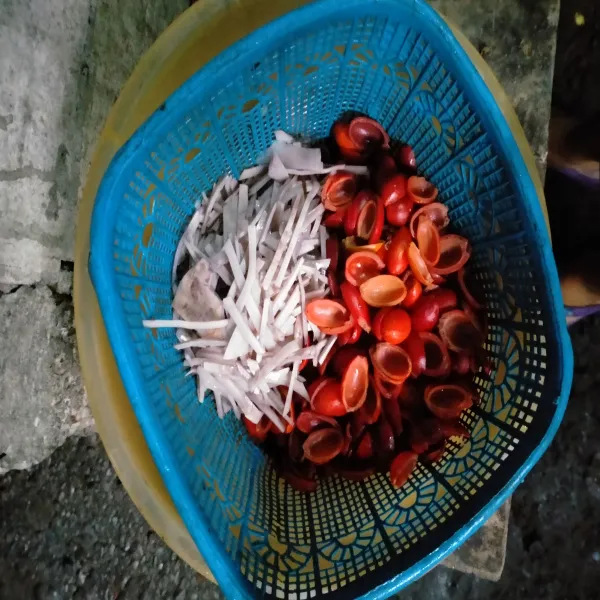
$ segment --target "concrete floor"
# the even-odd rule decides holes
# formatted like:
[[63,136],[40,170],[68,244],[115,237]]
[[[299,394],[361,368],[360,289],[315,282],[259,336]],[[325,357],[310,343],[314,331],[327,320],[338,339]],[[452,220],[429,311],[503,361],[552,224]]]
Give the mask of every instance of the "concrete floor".
[[[171,552],[149,528],[128,497],[108,461],[97,436],[84,439],[71,439],[48,459],[30,471],[12,472],[0,479],[0,600],[34,600],[78,598],[93,600],[221,598],[219,589],[196,574]],[[574,327],[572,334],[576,357],[573,393],[562,425],[552,445],[514,495],[505,569],[498,584],[439,567],[399,595],[404,600],[591,600],[598,597],[600,582],[600,394],[600,370],[591,366],[600,364],[600,317]]]

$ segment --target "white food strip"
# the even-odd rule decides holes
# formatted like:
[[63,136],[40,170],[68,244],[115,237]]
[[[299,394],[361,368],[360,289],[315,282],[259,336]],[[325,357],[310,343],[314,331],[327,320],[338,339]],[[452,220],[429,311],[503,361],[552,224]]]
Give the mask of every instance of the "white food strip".
[[[198,297],[192,298],[176,278],[179,266],[189,264],[191,272],[202,260],[208,271],[200,282],[221,302],[227,318],[190,322],[174,310],[173,319],[144,320],[144,326],[152,328],[172,328],[177,332],[175,348],[184,352],[184,363],[197,378],[198,401],[203,402],[207,391],[213,391],[217,411],[221,419],[230,412],[239,418],[243,415],[255,424],[265,415],[282,431],[291,420],[290,413],[293,392],[309,401],[304,379],[298,371],[304,359],[322,363],[337,337],[325,335],[305,318],[306,303],[328,293],[326,272],[330,262],[325,257],[326,229],[321,225],[325,210],[320,199],[320,191],[326,174],[340,170],[365,173],[366,167],[324,166],[319,149],[305,147],[285,132],[277,131],[266,163],[244,169],[238,181],[227,174],[196,202],[196,207],[177,247],[172,267],[173,289],[180,301],[203,302]],[[282,399],[277,386],[287,386],[290,392]],[[306,347],[311,331],[314,346]]]

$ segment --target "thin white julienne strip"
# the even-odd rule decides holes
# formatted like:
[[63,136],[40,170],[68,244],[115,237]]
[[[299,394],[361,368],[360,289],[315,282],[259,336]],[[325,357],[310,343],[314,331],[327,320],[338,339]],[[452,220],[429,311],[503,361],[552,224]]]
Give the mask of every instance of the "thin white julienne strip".
[[322,273],[318,272],[315,273],[315,278],[319,281],[327,285],[328,284],[328,280],[326,276]]
[[243,379],[249,382],[251,378],[251,375],[247,369],[238,361],[236,365],[236,367],[239,373],[242,377]]
[[199,375],[196,375],[197,381],[197,397],[200,404],[204,403],[205,396],[208,388],[204,385],[203,380]]
[[275,235],[271,233],[270,233],[265,237],[264,241],[264,245],[270,249],[274,251],[276,251],[279,243],[279,241]]
[[230,238],[235,240],[237,233],[237,220],[239,197],[239,191],[236,191],[225,200],[223,207],[223,215],[222,222],[223,234],[226,239]]
[[239,180],[244,181],[255,177],[262,174],[266,169],[266,165],[258,165],[244,169],[240,175]]
[[302,320],[300,315],[298,315],[295,320],[293,329],[293,333],[294,339],[296,339],[300,344],[304,345],[303,337],[302,332],[302,324],[301,322]]
[[316,207],[312,208],[308,214],[307,219],[307,223],[312,223],[324,214],[325,209],[321,201],[317,199],[319,203]]
[[296,250],[296,260],[298,260],[300,256],[305,255],[303,254],[308,254],[314,250],[319,244],[319,240],[306,239],[306,240],[301,241],[299,245],[297,245]]
[[301,349],[296,341],[290,341],[271,356],[266,359],[258,372],[254,377],[253,382],[257,387],[266,377],[271,371],[279,367],[279,365],[284,364],[289,361],[289,358],[294,355],[294,353]]
[[204,221],[201,228],[201,233],[203,234],[208,226],[208,222],[211,215],[213,209],[216,203],[221,197],[221,193],[225,187],[228,178],[225,177],[213,187],[213,189],[209,198],[208,205],[206,209]]
[[273,260],[271,263],[263,281],[262,286],[265,291],[268,291],[271,285],[273,279],[281,261],[283,255],[286,250],[290,240],[299,205],[303,198],[303,194],[299,194],[294,201],[290,217],[286,224],[279,244]]
[[186,238],[184,238],[184,244],[188,252],[194,261],[199,261],[203,256],[199,249],[191,242]]
[[249,200],[248,187],[246,184],[241,184],[239,187],[239,191],[237,213],[237,223],[236,228],[238,233],[244,231],[247,226],[247,222],[246,218],[247,214]]
[[307,323],[305,315],[306,313],[306,294],[305,289],[301,282],[300,277],[298,282],[300,293],[300,314],[302,329],[303,344],[306,346],[309,342],[308,335]]
[[339,171],[345,171],[360,175],[368,174],[369,171],[367,166],[359,165],[351,165],[341,164],[327,167],[317,170],[301,170],[287,169],[289,174],[299,176],[306,175],[304,176],[313,175],[321,175]]
[[252,347],[254,351],[260,354],[265,354],[265,349],[251,330],[247,322],[243,316],[239,311],[231,298],[225,298],[223,302],[223,306],[237,326],[240,330],[246,342]]
[[186,363],[191,367],[203,367],[207,363],[220,364],[227,367],[235,367],[235,360],[224,359],[222,354],[218,356],[211,355],[209,356],[200,356],[196,355],[196,357],[190,359],[186,359]]
[[257,213],[256,217],[253,221],[257,229],[258,234],[262,235],[265,229],[265,225],[268,215],[267,210],[268,212],[269,208],[265,202],[261,204],[261,200],[257,198],[257,206],[261,206]]
[[259,222],[265,213],[266,211],[265,207],[264,205],[260,207],[260,208],[256,213],[256,214],[250,224],[258,228],[259,228]]
[[233,321],[230,319],[225,319],[210,321],[188,321],[175,319],[171,320],[165,320],[142,320],[144,327],[151,328],[176,328],[198,330],[218,329],[227,327]]
[[281,433],[285,432],[286,428],[275,412],[273,410],[268,404],[263,404],[262,408],[265,414],[277,427]]
[[313,266],[319,271],[325,272],[329,267],[331,262],[330,259],[326,258],[319,258],[321,259],[316,259],[312,261],[311,260],[312,266]]
[[184,232],[184,236],[191,240],[193,239],[192,237],[202,222],[205,216],[205,212],[203,208],[198,208],[194,213],[191,218],[189,223]]
[[322,349],[327,342],[327,339],[321,339],[313,346],[315,350],[315,353],[312,362],[314,367],[318,367],[318,361],[320,353]]
[[298,240],[303,228],[310,204],[310,199],[306,198],[297,221],[293,229],[289,244],[279,269],[279,273],[275,281],[275,286],[280,287],[287,272],[290,261]]
[[227,398],[231,405],[233,409],[235,415],[238,420],[241,418],[241,411],[237,403],[228,397],[229,398]]
[[291,144],[275,140],[270,149],[272,160],[277,156],[282,162],[286,169],[298,169],[304,171],[318,170],[324,167],[322,160],[321,149],[306,147],[301,144]]
[[277,328],[281,328],[290,316],[294,308],[298,305],[300,298],[299,291],[296,285],[293,290],[288,299],[277,315],[275,319],[275,325]]
[[259,241],[260,245],[264,243],[267,236],[269,235],[270,231],[271,224],[273,220],[274,215],[278,207],[276,202],[271,208],[265,223],[264,228]]
[[321,257],[322,259],[326,259],[326,250],[327,232],[325,227],[324,226],[320,226],[319,231],[320,237]]
[[298,376],[299,366],[300,363],[298,361],[294,361],[288,385],[288,391],[284,407],[283,414],[285,415],[289,414],[291,406],[293,395],[294,385]]
[[[249,190],[250,195],[256,194],[268,183],[270,179],[268,173],[267,173],[251,186]],[[263,165],[263,170],[267,169],[267,165]]]
[[269,162],[268,170],[268,174],[270,178],[276,181],[283,181],[287,179],[290,174],[288,170],[281,159],[278,154],[273,153],[271,158]]
[[268,374],[265,381],[271,387],[275,386],[286,385],[289,379],[290,368],[283,368]]
[[278,413],[282,414],[284,407],[284,403],[278,390],[271,388],[266,396],[266,399],[269,405],[273,407]]
[[223,264],[218,266],[212,266],[213,271],[222,279],[225,284],[231,286],[235,284],[232,279],[231,275],[227,269]]
[[223,248],[223,250],[227,256],[234,279],[239,288],[242,289],[244,285],[245,279],[238,257],[234,249],[231,239],[228,239]]
[[[222,208],[214,206],[213,213],[210,217],[206,217],[204,222],[206,223],[206,231],[208,232],[213,231],[213,226],[217,225],[222,217]],[[222,230],[222,227],[217,228]],[[200,233],[204,235],[204,232]]]
[[310,402],[310,397],[306,388],[306,387],[303,382],[296,380],[293,385],[293,388],[294,392],[301,396],[304,399],[309,402]]
[[231,298],[233,299],[237,293],[238,289],[235,280],[231,285],[226,296],[227,298]]
[[319,232],[319,228],[321,227],[323,214],[324,214],[324,208],[323,211],[318,218],[315,219],[312,225],[312,227],[309,235],[311,239],[312,238],[318,238]]
[[258,387],[255,391],[260,394],[260,393],[264,394],[268,394],[270,390],[268,383],[264,380]]
[[273,303],[273,308],[275,314],[284,303],[289,292],[296,281],[300,272],[304,264],[304,259],[302,256],[296,264],[293,270],[275,297]]
[[337,336],[333,334],[327,341],[319,355],[318,362],[319,365],[323,364],[324,361],[327,356],[337,340]]
[[262,308],[261,321],[259,331],[259,340],[264,344],[265,335],[268,321],[269,313],[271,306],[271,298],[267,296],[264,300]]
[[249,420],[255,424],[257,424],[262,416],[262,413],[254,404],[247,395],[243,393],[229,380],[224,379],[218,383],[228,391],[229,391],[229,395],[233,396],[236,400],[242,412]]
[[222,404],[222,399],[221,395],[218,390],[214,390],[214,394],[217,412],[218,416],[221,420],[224,416]]
[[227,174],[225,177],[225,189],[228,194],[232,194],[236,189],[238,185],[238,181],[233,177],[231,175]]
[[227,375],[230,377],[232,377],[235,370],[235,365],[227,365],[216,362],[210,361],[205,360],[202,365],[202,369],[210,373],[218,375]]
[[236,360],[245,355],[250,351],[250,347],[248,343],[244,338],[239,328],[236,328],[232,333],[224,353],[224,358],[230,360]]
[[248,269],[243,287],[236,302],[236,306],[239,311],[241,311],[245,308],[247,301],[250,296],[252,285],[256,278],[257,274],[257,266],[256,245],[257,241],[256,230],[254,226],[248,226]]
[[175,345],[174,347],[176,350],[180,350],[188,348],[192,348],[221,347],[225,346],[227,342],[223,340],[203,339],[195,339],[189,341],[183,342]]

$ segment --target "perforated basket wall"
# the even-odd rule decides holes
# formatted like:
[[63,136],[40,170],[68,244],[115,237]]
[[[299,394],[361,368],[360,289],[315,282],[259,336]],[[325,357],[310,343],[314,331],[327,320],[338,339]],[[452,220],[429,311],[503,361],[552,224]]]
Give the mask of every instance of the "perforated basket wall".
[[[231,47],[181,87],[120,151],[107,172],[97,198],[92,227],[91,272],[112,345],[125,386],[164,480],[196,543],[225,592],[235,598],[256,595],[291,599],[387,596],[433,566],[486,520],[539,458],[558,426],[570,385],[572,362],[552,254],[534,187],[505,119],[469,59],[438,15],[421,1],[385,0],[372,2],[327,0],[292,13]],[[269,146],[275,128],[308,138],[324,138],[339,115],[349,109],[363,112],[380,121],[393,138],[413,145],[421,171],[437,185],[457,230],[473,242],[473,264],[486,292],[489,322],[488,350],[499,366],[490,378],[476,377],[483,401],[464,418],[473,438],[462,447],[451,447],[439,464],[420,466],[402,490],[393,489],[386,476],[376,475],[361,484],[330,478],[312,495],[297,494],[275,475],[268,462],[231,415],[220,422],[210,401],[198,405],[194,381],[186,376],[172,330],[144,330],[142,318],[171,318],[171,268],[176,245],[198,199],[227,171],[237,175]]]

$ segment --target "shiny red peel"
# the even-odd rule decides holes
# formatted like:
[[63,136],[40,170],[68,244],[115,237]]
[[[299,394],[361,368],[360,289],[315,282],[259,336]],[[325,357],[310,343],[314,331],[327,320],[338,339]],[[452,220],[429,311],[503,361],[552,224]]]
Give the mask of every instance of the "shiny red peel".
[[470,242],[461,236],[454,234],[449,234],[440,237],[440,256],[436,264],[432,269],[432,272],[444,276],[459,271],[466,263],[469,259],[471,254]]
[[425,391],[425,402],[429,410],[438,418],[444,420],[450,420],[457,419],[464,410],[472,407],[472,401],[470,392],[462,386],[458,385],[445,384],[428,386]]
[[326,428],[312,432],[303,444],[303,448],[306,459],[316,464],[325,464],[334,458],[342,451],[344,444],[344,437],[338,428]]
[[412,365],[409,355],[403,348],[385,342],[381,342],[371,347],[369,351],[373,367],[380,377],[385,381],[396,384],[403,383],[411,373]]
[[385,269],[385,264],[378,254],[372,251],[360,251],[352,254],[347,258],[345,268],[345,277],[348,282],[355,286],[359,286],[367,280],[380,274]]
[[451,367],[451,360],[447,348],[441,339],[435,334],[428,332],[423,332],[419,334],[424,344],[425,354],[425,361],[426,365],[423,373],[428,376],[435,377],[445,377],[450,373]]

